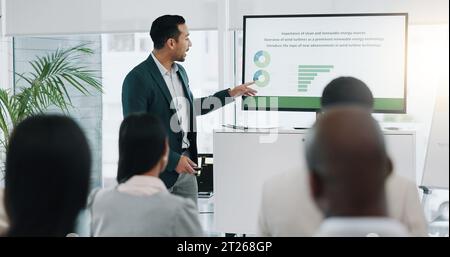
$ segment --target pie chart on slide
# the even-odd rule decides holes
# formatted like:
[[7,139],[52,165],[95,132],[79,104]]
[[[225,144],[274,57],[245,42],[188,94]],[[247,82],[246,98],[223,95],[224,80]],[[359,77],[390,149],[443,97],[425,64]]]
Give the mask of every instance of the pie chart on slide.
[[264,70],[259,70],[257,71],[256,71],[253,77],[253,81],[255,81],[255,84],[260,87],[264,87],[268,85],[270,80],[270,76],[268,72]]
[[254,62],[257,67],[262,68],[266,67],[269,65],[270,61],[270,56],[268,52],[261,50],[257,52],[256,53],[254,56]]

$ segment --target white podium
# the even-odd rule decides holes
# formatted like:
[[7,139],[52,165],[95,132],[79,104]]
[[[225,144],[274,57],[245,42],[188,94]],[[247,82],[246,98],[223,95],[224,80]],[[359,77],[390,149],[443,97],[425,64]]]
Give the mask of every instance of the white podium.
[[[290,171],[307,172],[304,160],[304,150],[303,141],[307,130],[244,130],[224,129],[214,131],[214,153],[214,230],[220,232],[251,234],[256,233],[257,221],[263,183],[271,177],[284,172]],[[394,164],[394,172],[415,182],[416,178],[415,157],[415,133],[411,131],[384,131],[388,152]]]

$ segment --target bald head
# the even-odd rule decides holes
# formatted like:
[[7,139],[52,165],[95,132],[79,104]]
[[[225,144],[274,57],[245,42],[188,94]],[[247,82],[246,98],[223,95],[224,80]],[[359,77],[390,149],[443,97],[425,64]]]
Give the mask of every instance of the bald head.
[[343,106],[333,108],[320,116],[311,130],[307,142],[306,157],[311,179],[312,193],[320,208],[329,216],[376,216],[384,211],[384,182],[391,169],[389,160],[387,156],[382,133],[377,123],[372,117],[368,109],[354,106]]

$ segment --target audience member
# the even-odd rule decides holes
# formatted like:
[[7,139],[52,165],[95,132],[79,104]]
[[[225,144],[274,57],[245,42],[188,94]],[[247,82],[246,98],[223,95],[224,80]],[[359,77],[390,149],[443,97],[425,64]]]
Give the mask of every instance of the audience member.
[[121,125],[119,135],[119,158],[117,178],[118,186],[107,189],[102,189],[93,193],[89,201],[92,223],[91,228],[93,236],[202,236],[202,231],[196,206],[192,200],[171,194],[159,176],[161,172],[165,170],[168,160],[169,148],[167,134],[159,119],[149,114],[131,114],[125,118]]
[[348,107],[341,106],[331,109],[321,116],[309,132],[306,142],[306,160],[309,172],[309,181],[311,193],[317,205],[324,215],[325,219],[316,233],[317,236],[408,236],[406,229],[397,220],[387,217],[387,207],[385,193],[385,180],[392,171],[392,164],[386,152],[383,135],[376,121],[372,118],[368,109],[354,106]]
[[91,165],[91,157],[87,141],[80,127],[70,118],[57,115],[38,115],[27,118],[16,126],[12,134],[7,151],[6,163],[4,200],[6,212],[9,219],[9,228],[6,236],[53,236],[62,237],[74,232],[77,217],[80,211],[85,207],[88,193]]
[[[258,222],[258,234],[262,236],[312,236],[322,221],[323,217],[310,196],[306,166],[303,170],[294,170],[282,173],[264,183]],[[415,183],[397,175],[395,171],[395,163],[393,163],[393,172],[388,178],[386,184],[388,211],[389,216],[398,220],[407,228],[410,235],[415,236],[427,236],[427,227],[422,206],[420,202],[417,187]],[[365,83],[353,77],[340,77],[330,82],[323,91],[321,101],[323,112],[341,105],[353,105],[372,110],[374,101],[371,91]]]

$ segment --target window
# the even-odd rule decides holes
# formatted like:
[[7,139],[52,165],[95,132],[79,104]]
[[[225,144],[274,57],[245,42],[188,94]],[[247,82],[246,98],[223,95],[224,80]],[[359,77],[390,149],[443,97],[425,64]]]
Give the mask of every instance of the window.
[[[12,42],[11,38],[3,37],[1,33],[1,27],[0,29],[0,89],[11,89],[11,84],[12,65],[9,64],[12,62],[12,55],[11,50]],[[0,186],[4,185],[3,184],[3,180],[4,162],[6,157],[5,153],[5,149],[1,148],[0,151]],[[1,16],[0,21],[1,23]]]
[[[14,37],[13,50],[14,61],[13,65],[15,73],[25,73],[32,69],[28,62],[35,59],[36,56],[42,56],[59,48],[68,48],[85,43],[89,43],[88,47],[92,49],[94,54],[86,57],[79,62],[90,69],[95,70],[101,75],[101,58],[100,37],[97,35],[71,35],[72,36],[26,37]],[[102,96],[100,92],[92,90],[90,95],[84,95],[72,88],[68,88],[68,91],[71,96],[72,103],[75,108],[70,109],[70,116],[74,118],[83,129],[89,143],[93,159],[91,187],[97,187],[101,185],[101,146],[102,128],[101,126],[102,114],[101,110],[102,106]],[[49,112],[55,112],[50,109]],[[16,81],[19,78],[15,77]]]

